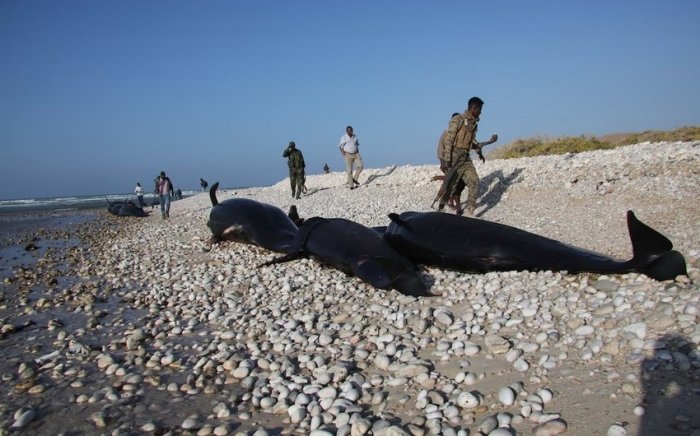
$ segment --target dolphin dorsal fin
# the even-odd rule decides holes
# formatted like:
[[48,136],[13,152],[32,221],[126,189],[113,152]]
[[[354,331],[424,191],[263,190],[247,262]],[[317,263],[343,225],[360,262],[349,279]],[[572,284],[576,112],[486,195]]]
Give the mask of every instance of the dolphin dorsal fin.
[[404,225],[404,227],[407,223],[406,221],[402,220],[398,214],[394,213],[389,213],[388,216],[392,222],[393,222],[399,225]]
[[209,193],[211,202],[212,202],[212,207],[216,206],[218,205],[218,201],[216,196],[216,192],[219,186],[219,182],[217,181],[210,189]]

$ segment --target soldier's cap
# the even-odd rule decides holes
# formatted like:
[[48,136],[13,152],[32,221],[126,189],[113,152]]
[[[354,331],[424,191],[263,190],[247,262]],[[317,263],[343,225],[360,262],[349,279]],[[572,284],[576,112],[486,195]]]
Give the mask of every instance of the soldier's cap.
[[295,146],[295,142],[291,141],[289,142],[289,146]]

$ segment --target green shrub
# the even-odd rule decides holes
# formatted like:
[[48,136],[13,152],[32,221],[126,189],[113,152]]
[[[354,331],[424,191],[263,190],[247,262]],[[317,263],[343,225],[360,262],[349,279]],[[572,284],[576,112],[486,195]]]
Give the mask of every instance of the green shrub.
[[643,142],[672,142],[681,141],[685,142],[692,141],[696,141],[700,140],[700,126],[686,126],[670,131],[656,131],[650,130],[628,136],[623,142],[625,145]]
[[543,137],[541,136],[522,139],[518,139],[512,143],[494,151],[489,156],[493,158],[503,158],[507,159],[512,158],[571,153],[578,153],[586,151],[615,148],[616,146],[612,144],[591,136],[564,136],[556,138]]

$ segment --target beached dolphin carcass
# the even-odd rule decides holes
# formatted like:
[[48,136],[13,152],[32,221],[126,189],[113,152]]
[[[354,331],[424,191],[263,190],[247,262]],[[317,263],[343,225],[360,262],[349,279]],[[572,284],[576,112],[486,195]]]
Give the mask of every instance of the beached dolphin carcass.
[[348,274],[353,275],[379,289],[394,289],[403,294],[414,296],[431,296],[412,262],[394,249],[374,230],[352,221],[339,218],[329,219],[314,217],[307,220],[302,224],[291,248],[287,255],[265,263],[264,265],[289,261],[309,254],[323,263],[328,264]]
[[216,182],[209,191],[212,207],[207,225],[211,231],[215,241],[228,240],[256,245],[277,252],[288,252],[297,234],[297,227],[287,215],[280,209],[274,206],[249,199],[237,198],[228,199],[219,203],[215,194],[220,183]]
[[108,211],[114,215],[122,217],[144,217],[148,216],[146,212],[140,207],[132,201],[119,201],[111,202],[107,199],[108,205]]
[[391,222],[384,234],[384,238],[397,250],[415,262],[423,264],[469,272],[479,272],[517,270],[565,270],[573,273],[580,272],[613,273],[639,272],[657,280],[668,280],[687,273],[685,260],[679,252],[672,250],[673,246],[670,240],[637,219],[632,211],[627,212],[627,221],[633,252],[632,260],[617,260],[601,254],[575,247],[513,227],[483,220],[436,212],[407,212],[389,215]]

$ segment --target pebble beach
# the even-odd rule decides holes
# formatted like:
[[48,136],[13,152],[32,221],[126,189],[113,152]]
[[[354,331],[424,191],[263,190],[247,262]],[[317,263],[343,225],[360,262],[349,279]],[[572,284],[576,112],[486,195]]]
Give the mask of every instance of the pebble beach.
[[[700,200],[700,142],[636,144],[611,150],[474,163],[481,180],[475,217],[508,225],[621,259],[632,257],[624,213],[630,209],[643,222],[667,236],[687,259],[688,275],[660,283],[638,273],[610,275],[520,271],[474,274],[424,267],[421,274],[435,297],[415,298],[376,288],[308,258],[258,268],[278,255],[255,246],[227,242],[212,244],[206,222],[212,205],[206,192],[173,203],[168,221],[155,208],[148,218],[118,218],[101,211],[99,218],[48,229],[19,230],[2,240],[0,314],[0,434],[41,434],[346,435],[700,435]],[[219,202],[234,197],[250,198],[288,210],[294,203],[302,217],[343,217],[371,227],[387,225],[390,212],[429,211],[439,185],[437,164],[364,169],[358,190],[344,188],[344,172],[307,176],[305,196],[292,200],[288,178],[268,187],[218,191]]]

